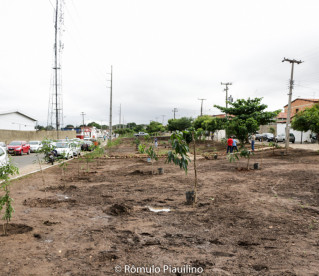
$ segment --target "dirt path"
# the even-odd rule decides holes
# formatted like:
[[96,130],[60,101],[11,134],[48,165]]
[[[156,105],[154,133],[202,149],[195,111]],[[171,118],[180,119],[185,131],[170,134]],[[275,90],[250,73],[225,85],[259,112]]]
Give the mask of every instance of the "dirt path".
[[[64,179],[58,166],[45,171],[45,184],[39,173],[14,181],[12,192],[16,212],[13,217],[9,236],[0,236],[0,263],[3,275],[129,275],[124,269],[133,267],[159,268],[161,272],[153,275],[185,275],[173,269],[194,269],[202,275],[315,275],[319,270],[319,189],[319,166],[317,153],[312,151],[292,150],[290,155],[282,156],[277,152],[268,151],[264,153],[262,170],[238,170],[246,165],[246,160],[233,164],[223,158],[216,160],[198,159],[199,191],[197,209],[185,204],[185,192],[192,190],[194,174],[191,163],[187,177],[178,167],[166,164],[164,158],[155,163],[156,172],[159,167],[164,168],[164,174],[151,175],[151,166],[143,159],[99,159],[89,164],[89,172],[86,171],[86,164],[74,160],[70,162]],[[152,212],[149,207],[170,209],[170,212]],[[260,153],[256,153],[250,163],[260,162]],[[135,152],[126,148],[121,154]],[[116,274],[115,269],[122,271]]]

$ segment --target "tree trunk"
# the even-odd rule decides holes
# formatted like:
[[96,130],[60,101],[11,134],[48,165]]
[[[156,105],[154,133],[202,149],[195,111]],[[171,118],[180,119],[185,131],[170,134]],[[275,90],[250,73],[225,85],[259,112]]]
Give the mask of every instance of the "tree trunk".
[[195,140],[194,133],[192,133],[193,142],[194,156],[194,171],[195,175],[194,192],[194,200],[193,207],[195,207],[197,202],[197,175],[196,158],[196,144]]
[[45,199],[47,195],[46,191],[45,180],[45,179],[44,177],[42,168],[41,163],[39,158],[38,153],[36,155],[38,163],[40,168],[42,180],[44,187],[45,195]]

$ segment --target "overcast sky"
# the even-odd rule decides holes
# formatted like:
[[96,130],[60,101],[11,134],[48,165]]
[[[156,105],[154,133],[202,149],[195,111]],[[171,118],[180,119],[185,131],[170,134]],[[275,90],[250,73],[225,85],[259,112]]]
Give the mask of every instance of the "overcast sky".
[[[281,109],[288,101],[288,88],[291,66],[288,62],[282,62],[283,57],[305,61],[295,66],[293,98],[319,98],[319,15],[319,0],[269,0],[265,1],[247,0],[216,1],[212,0],[64,0],[64,22],[62,64],[64,125],[70,124],[79,125],[82,121],[81,112],[86,113],[85,122],[95,121],[105,124],[109,123],[109,88],[110,68],[113,64],[113,124],[119,123],[119,108],[121,103],[124,122],[148,123],[152,120],[163,121],[173,117],[173,108],[178,108],[177,118],[185,116],[194,118],[200,114],[200,98],[204,98],[204,114],[217,114],[221,113],[213,105],[225,105],[225,93],[220,82],[232,82],[228,93],[235,98],[262,97],[269,110]],[[55,0],[0,0],[0,85],[1,99],[0,110],[18,110],[38,120],[39,124],[47,125],[49,95],[52,91],[54,27],[54,12]]]

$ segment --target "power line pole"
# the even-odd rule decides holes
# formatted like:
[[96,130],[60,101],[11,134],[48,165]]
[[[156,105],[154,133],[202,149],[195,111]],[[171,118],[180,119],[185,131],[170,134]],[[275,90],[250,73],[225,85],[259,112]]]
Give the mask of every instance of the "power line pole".
[[121,105],[120,103],[119,116],[119,127],[117,128],[121,128]]
[[58,56],[57,37],[58,39],[58,0],[56,0],[55,20],[55,54],[54,52],[55,58],[55,69],[54,67],[55,73],[55,95],[56,107],[55,105],[56,111],[56,123],[57,139],[59,139],[59,126],[58,101],[58,82],[57,84],[58,78],[58,73],[57,75],[58,66],[57,62]]
[[177,110],[179,109],[175,108],[171,111],[174,113],[174,120],[175,118],[175,113],[179,111]]
[[111,142],[112,138],[112,75],[113,77],[112,69],[112,65],[111,68],[111,73],[107,73],[111,75],[110,83],[110,87],[107,88],[110,88],[110,103],[109,120],[109,139]]
[[162,117],[162,125],[164,125],[164,123],[165,115],[161,115]]
[[290,124],[291,106],[292,92],[293,88],[294,80],[293,82],[294,65],[295,63],[299,64],[303,62],[302,61],[298,61],[294,59],[287,59],[285,58],[281,61],[283,62],[287,61],[287,62],[291,63],[291,74],[289,91],[288,104],[288,108],[286,124],[286,132],[285,143],[286,153],[287,155],[289,144],[290,128]]
[[201,101],[201,109],[200,116],[203,116],[203,101],[207,99],[197,99]]
[[83,112],[82,111],[80,115],[82,116],[82,126],[84,129],[84,116],[87,115]]
[[[228,88],[229,90],[228,86],[233,84],[229,82],[225,83],[222,83],[221,81],[221,85],[225,85],[226,86],[224,90],[225,92],[226,90],[226,98],[225,102],[226,104],[226,108],[228,108]],[[226,120],[227,118],[227,113],[225,112]]]

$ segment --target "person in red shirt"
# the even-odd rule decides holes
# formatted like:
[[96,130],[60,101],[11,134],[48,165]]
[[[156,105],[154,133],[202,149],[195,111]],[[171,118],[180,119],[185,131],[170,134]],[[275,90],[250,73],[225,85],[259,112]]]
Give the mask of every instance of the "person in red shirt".
[[231,154],[233,150],[233,140],[230,136],[227,141],[227,153],[230,151]]

